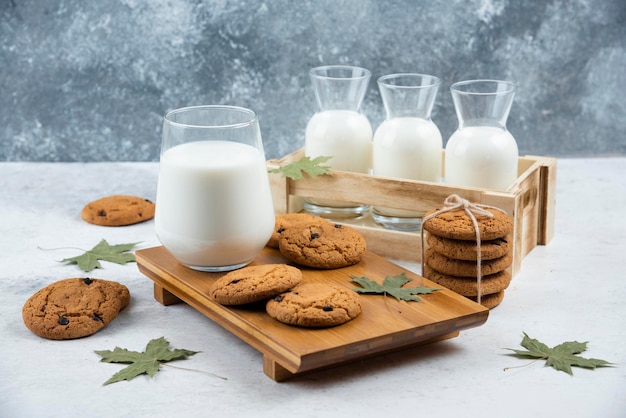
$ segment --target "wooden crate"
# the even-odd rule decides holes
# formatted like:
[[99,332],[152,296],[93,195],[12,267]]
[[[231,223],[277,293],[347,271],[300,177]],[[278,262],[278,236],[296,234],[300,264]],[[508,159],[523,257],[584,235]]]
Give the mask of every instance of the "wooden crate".
[[[472,202],[498,207],[507,212],[514,220],[513,264],[510,270],[514,276],[520,269],[523,258],[535,247],[549,243],[554,233],[555,194],[557,161],[554,157],[525,156],[518,159],[518,179],[507,191],[497,191],[477,188],[453,186],[439,183],[394,179],[364,174],[333,170],[331,175],[323,175],[312,178],[306,175],[300,180],[293,180],[276,173],[269,174],[276,214],[299,212],[303,210],[303,202],[306,197],[345,201],[407,210],[422,211],[440,208],[447,197],[456,194]],[[343,222],[360,231],[366,239],[369,251],[397,260],[421,262],[421,234],[417,232],[392,231],[375,224],[369,217],[363,220]],[[268,170],[297,161],[304,156],[304,150],[300,149],[282,158],[268,160]]]

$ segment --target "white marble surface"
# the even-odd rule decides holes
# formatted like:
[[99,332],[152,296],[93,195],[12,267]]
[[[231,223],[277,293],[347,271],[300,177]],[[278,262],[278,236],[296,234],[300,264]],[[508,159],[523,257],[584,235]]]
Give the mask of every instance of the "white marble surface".
[[[77,267],[64,265],[57,260],[79,254],[68,246],[89,249],[104,237],[112,244],[141,241],[141,247],[158,245],[151,222],[120,228],[104,228],[82,222],[79,211],[86,202],[112,193],[125,193],[154,198],[157,167],[155,163],[0,163],[0,417],[61,417],[224,416],[323,417],[392,414],[397,416],[480,417],[564,416],[573,417],[626,417],[626,284],[623,261],[626,238],[626,158],[559,160],[557,188],[556,233],[550,245],[535,248],[524,261],[521,272],[515,277],[502,304],[491,312],[486,325],[465,331],[457,338],[344,366],[281,383],[274,382],[263,374],[261,354],[185,304],[164,307],[152,298],[152,282],[140,273],[134,264],[120,266],[106,262],[90,276],[123,282],[132,293],[132,302],[111,325],[91,337],[68,341],[49,341],[33,335],[21,320],[21,305],[39,288],[63,278],[85,276]],[[123,366],[101,363],[94,351],[120,347],[141,351],[150,339],[165,336],[173,346],[202,352],[174,365],[211,372],[228,378],[224,381],[206,374],[164,367],[153,379],[143,375],[131,381],[102,386],[103,382]],[[593,370],[574,368],[574,376],[506,355],[505,347],[518,348],[524,332],[551,345],[571,340],[590,341],[585,356],[601,358],[617,363],[616,367]]]

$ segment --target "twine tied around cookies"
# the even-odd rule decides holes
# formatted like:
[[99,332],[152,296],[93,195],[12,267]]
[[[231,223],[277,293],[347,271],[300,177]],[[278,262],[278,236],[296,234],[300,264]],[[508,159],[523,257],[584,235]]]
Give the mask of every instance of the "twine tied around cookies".
[[[482,276],[481,259],[481,245],[480,230],[476,216],[485,216],[491,218],[495,215],[486,209],[497,210],[506,214],[502,209],[492,206],[474,203],[455,194],[452,194],[445,199],[443,207],[426,216],[422,220],[422,225],[432,218],[444,213],[461,209],[466,213],[471,220],[475,231],[477,247],[477,303],[481,303],[482,292],[481,287]],[[421,238],[422,244],[421,249],[422,263],[425,263],[424,229],[422,226],[421,231]]]

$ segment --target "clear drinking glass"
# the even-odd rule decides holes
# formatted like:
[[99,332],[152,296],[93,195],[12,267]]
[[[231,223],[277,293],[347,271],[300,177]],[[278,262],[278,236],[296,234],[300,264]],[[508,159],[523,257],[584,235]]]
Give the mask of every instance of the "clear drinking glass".
[[[306,127],[305,144],[305,155],[311,158],[322,156],[332,157],[326,164],[333,169],[361,173],[368,173],[372,164],[372,128],[368,119],[359,110],[367,89],[372,74],[366,69],[352,66],[333,65],[313,68],[309,73],[320,110],[310,119]],[[369,205],[320,199],[305,199],[305,210],[316,215],[333,219],[357,219],[369,214]]]
[[182,264],[193,269],[204,271],[227,271],[245,266],[259,254],[271,236],[275,221],[273,205],[262,140],[257,115],[252,110],[231,106],[197,106],[178,109],[166,114],[163,125],[163,133],[156,202],[155,227],[157,236],[165,248]]
[[470,80],[456,83],[451,86],[451,92],[460,127],[452,135],[446,144],[445,163],[445,182],[454,185],[485,188],[489,189],[506,190],[516,181],[518,168],[518,149],[516,141],[506,127],[506,122],[513,103],[516,87],[514,83],[495,80]]
[[[443,143],[440,131],[431,119],[431,113],[440,84],[439,78],[428,75],[408,73],[404,74],[392,74],[381,77],[377,80],[386,113],[386,119],[375,131],[373,142],[373,175],[402,179],[440,182],[442,174],[442,157]],[[389,229],[409,231],[420,229],[422,216],[428,208],[418,212],[392,208],[374,207],[371,214],[374,221]],[[415,196],[417,202],[420,196]]]

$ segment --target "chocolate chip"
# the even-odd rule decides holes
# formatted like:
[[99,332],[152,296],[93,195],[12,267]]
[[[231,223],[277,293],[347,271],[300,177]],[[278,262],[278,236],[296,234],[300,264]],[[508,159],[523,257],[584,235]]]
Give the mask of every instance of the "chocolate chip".
[[241,281],[239,280],[241,279],[234,279],[228,284],[235,284]]
[[286,230],[284,229],[286,228],[282,227],[278,229],[277,232],[278,233],[280,234]]
[[101,316],[100,316],[96,313],[95,312],[92,316],[92,319],[95,321],[104,322]]
[[89,278],[88,277],[86,278],[81,279],[83,280],[83,281],[86,285],[90,285],[93,281]]
[[339,224],[335,224],[334,227],[338,229],[341,229],[342,227],[343,226]]
[[68,325],[70,321],[65,317],[59,317],[58,322],[61,325]]
[[97,215],[100,216],[104,217],[108,215],[107,214],[105,210],[100,210]]
[[318,233],[312,233],[310,236],[310,238],[311,240],[316,239],[320,237],[320,234]]
[[328,312],[333,311],[333,307],[329,305],[327,305],[322,308],[323,311]]

